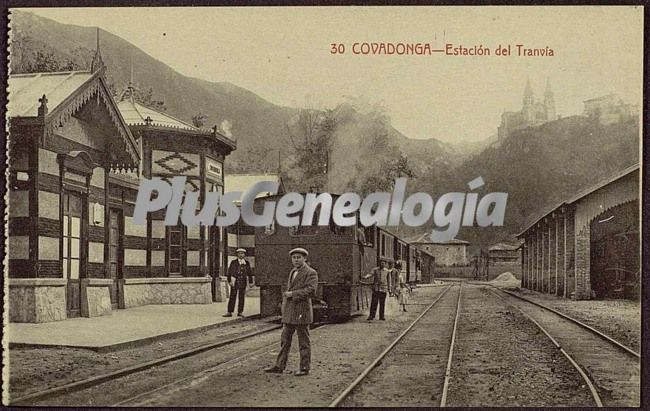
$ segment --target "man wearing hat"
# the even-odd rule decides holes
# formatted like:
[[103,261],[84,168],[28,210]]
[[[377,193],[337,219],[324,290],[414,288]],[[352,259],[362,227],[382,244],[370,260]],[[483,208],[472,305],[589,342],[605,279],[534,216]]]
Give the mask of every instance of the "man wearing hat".
[[[238,312],[237,316],[243,316],[245,300],[245,294],[248,281],[252,287],[253,283],[253,277],[250,265],[245,258],[246,250],[242,248],[236,249],[237,258],[230,263],[227,273],[227,280],[230,286],[230,294],[228,304],[228,312],[223,317],[231,317],[234,310],[237,297],[239,297]],[[234,277],[234,284],[232,280]]]
[[282,316],[283,328],[281,338],[281,347],[274,366],[263,370],[270,373],[282,373],[286,366],[294,332],[298,334],[300,358],[300,370],[294,374],[298,376],[309,375],[311,355],[309,332],[309,325],[313,322],[312,303],[311,299],[315,297],[318,283],[318,273],[305,263],[309,254],[304,248],[294,248],[289,252],[293,268],[289,274],[287,289],[283,294],[282,309]]

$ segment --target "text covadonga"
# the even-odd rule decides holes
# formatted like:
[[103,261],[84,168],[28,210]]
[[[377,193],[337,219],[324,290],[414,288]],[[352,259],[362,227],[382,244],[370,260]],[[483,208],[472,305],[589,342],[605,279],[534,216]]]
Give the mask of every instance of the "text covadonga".
[[330,43],[330,54],[339,55],[346,54],[350,51],[354,55],[429,55],[442,54],[448,56],[503,56],[532,57],[555,57],[555,50],[547,45],[541,47],[533,47],[522,44],[512,44],[498,45],[492,48],[479,44],[469,46],[461,44],[446,43],[443,48],[438,48],[431,44],[426,42],[354,42],[349,49],[345,43]]

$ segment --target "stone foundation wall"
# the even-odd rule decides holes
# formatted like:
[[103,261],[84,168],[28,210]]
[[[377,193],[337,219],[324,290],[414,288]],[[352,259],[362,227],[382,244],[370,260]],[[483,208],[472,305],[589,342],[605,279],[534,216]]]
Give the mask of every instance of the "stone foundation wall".
[[210,277],[197,277],[195,278],[186,277],[182,278],[155,278],[133,279],[125,279],[120,281],[121,292],[124,297],[124,308],[134,307],[152,304],[208,304],[212,302],[211,283]]
[[81,315],[84,317],[95,317],[105,315],[110,315],[112,311],[109,286],[113,283],[113,279],[82,279],[81,298]]
[[227,277],[223,276],[216,280],[215,289],[214,302],[223,302],[228,301],[230,290],[230,288],[227,281]]
[[63,320],[67,318],[66,303],[66,285],[67,281],[63,279],[9,279],[9,318],[11,322],[23,322],[36,323]]

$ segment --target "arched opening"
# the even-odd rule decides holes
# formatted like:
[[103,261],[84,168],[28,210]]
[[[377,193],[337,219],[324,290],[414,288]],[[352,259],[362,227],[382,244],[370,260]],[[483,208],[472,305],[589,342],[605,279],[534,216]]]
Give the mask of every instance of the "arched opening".
[[636,200],[621,204],[606,211],[597,216],[591,223],[590,271],[591,275],[591,287],[597,298],[613,298],[638,299],[640,294],[640,237],[639,204]]

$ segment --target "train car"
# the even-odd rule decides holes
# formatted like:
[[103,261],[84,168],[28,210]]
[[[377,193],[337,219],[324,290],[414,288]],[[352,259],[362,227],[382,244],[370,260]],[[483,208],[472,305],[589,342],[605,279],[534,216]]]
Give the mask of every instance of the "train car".
[[421,282],[429,284],[433,283],[435,278],[435,257],[431,254],[424,250],[420,250],[420,264],[419,262],[421,273]]
[[[308,264],[319,272],[319,283],[314,306],[315,320],[341,321],[361,312],[370,305],[371,293],[369,285],[364,283],[361,276],[370,272],[379,259],[389,260],[392,256],[393,236],[385,235],[376,227],[339,227],[331,222],[326,226],[313,225],[309,226],[285,227],[275,224],[265,227],[255,227],[255,237],[256,283],[260,286],[261,316],[280,315],[282,295],[286,288],[288,275],[292,267],[288,253],[292,248],[303,247],[309,251]],[[261,213],[265,202],[270,201],[277,202],[281,196],[275,195],[256,199],[254,208],[256,213]],[[362,234],[365,238],[365,244],[361,245],[359,241]],[[319,208],[315,214],[314,221],[318,221]],[[332,195],[334,202],[338,196]]]
[[386,230],[379,228],[377,230],[379,248],[378,249],[378,256],[377,261],[394,262],[396,242],[397,242],[397,237],[393,234]]
[[421,279],[421,273],[419,265],[419,249],[411,244],[406,243],[406,252],[405,257],[406,263],[403,267],[403,271],[405,271],[405,276],[407,283],[414,284],[419,283]]
[[[294,247],[305,247],[310,253],[307,263],[319,272],[319,279],[317,297],[314,301],[314,312],[315,320],[341,321],[361,312],[369,306],[371,298],[371,288],[368,281],[364,281],[362,276],[368,274],[382,261],[390,263],[400,262],[402,266],[401,270],[408,283],[415,284],[423,281],[423,260],[426,261],[427,278],[433,278],[433,256],[420,250],[389,231],[379,227],[338,227],[331,220],[327,226],[312,225],[308,226],[285,227],[274,224],[268,227],[255,227],[255,270],[256,284],[260,286],[261,308],[261,316],[279,315],[281,311],[282,294],[286,289],[288,275],[292,267],[288,253]],[[282,195],[272,195],[255,200],[255,213],[262,213],[264,205],[267,201],[278,202]],[[318,222],[318,208],[313,220]],[[338,196],[332,195],[333,203]],[[302,222],[302,211],[299,216]]]
[[395,263],[400,263],[401,267],[401,273],[405,279],[407,278],[408,266],[408,248],[409,244],[402,239],[396,238],[395,243],[395,248],[394,257]]

